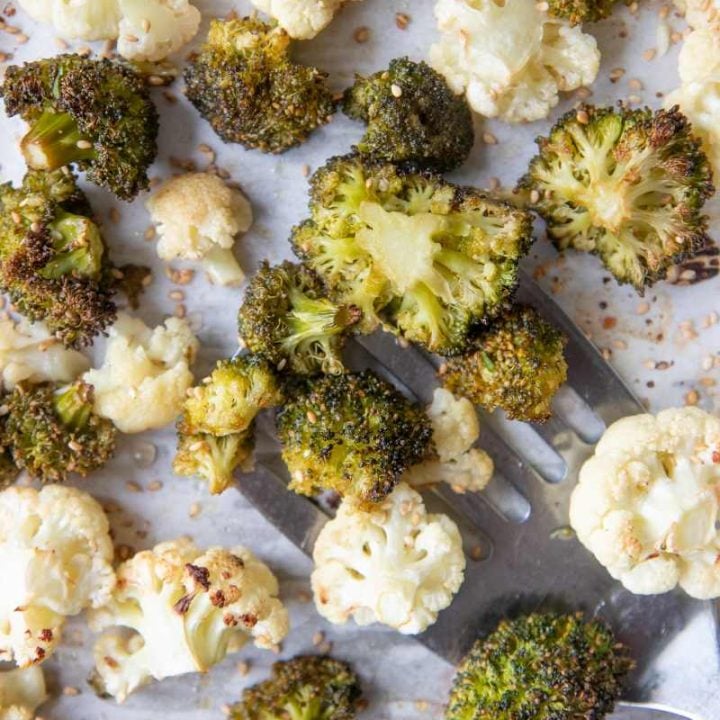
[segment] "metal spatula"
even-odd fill
[[[496,473],[486,490],[479,494],[456,495],[446,487],[425,498],[429,507],[441,502],[440,510],[452,513],[463,533],[466,548],[472,548],[463,587],[452,604],[419,640],[451,663],[457,663],[477,637],[492,630],[501,617],[535,609],[573,608],[606,618],[619,636],[631,649],[638,664],[620,715],[637,720],[684,717],[705,720],[720,720],[720,648],[712,603],[695,601],[680,592],[648,597],[634,596],[619,586],[566,528],[569,497],[580,468],[605,426],[624,416],[645,411],[641,404],[573,323],[529,277],[523,277],[519,296],[563,330],[570,340],[566,351],[569,368],[568,387],[559,393],[554,405],[555,417],[543,426],[521,425],[483,414],[480,444],[495,460]],[[286,490],[285,468],[276,452],[261,455],[256,473],[242,478],[240,490],[271,523],[309,555],[327,516],[315,503]],[[399,348],[391,335],[378,334],[358,339],[350,360],[354,365],[372,366],[417,400],[429,404],[436,384],[436,360],[413,348]]]

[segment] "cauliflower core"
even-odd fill
[[[510,122],[527,122],[545,118],[559,100],[559,92],[571,91],[593,82],[599,70],[600,55],[595,39],[567,22],[551,17],[533,0],[508,0],[504,3],[487,0],[437,0],[435,13],[441,34],[440,41],[430,48],[430,64],[447,79],[449,85],[458,93],[465,92],[469,103],[475,111],[488,117],[497,117]]]
[[[316,607],[321,615],[331,622],[339,624],[346,622],[352,617],[359,626],[380,622],[407,634],[418,634],[435,622],[440,611],[449,606],[464,579],[465,560],[460,534],[455,524],[447,516],[427,514],[421,496],[405,483],[400,483],[382,504],[370,511],[363,510],[354,499],[344,499],[335,518],[325,525],[316,542],[313,555],[316,566],[311,578]]]
[[[3,389],[12,390],[19,382],[26,381],[37,383],[49,381],[66,383],[74,380],[89,367],[89,360],[79,352],[67,348],[51,334],[43,323],[30,323],[24,318],[16,323],[11,318],[0,319],[0,371]]]
[[[447,483],[457,492],[462,493],[468,491],[474,492],[482,490],[492,478],[494,467],[493,461],[485,451],[473,447],[479,437],[480,429],[476,411],[472,403],[464,398],[457,398],[448,390],[438,387],[434,392],[432,404],[425,408],[433,426],[433,441],[437,454],[437,459],[427,461],[412,467],[405,474],[405,481],[415,487],[443,482]]]
[[[60,36],[66,38],[79,38],[87,40],[118,39],[117,47],[119,54],[128,59],[138,61],[158,61],[177,51],[194,37],[198,30],[201,18],[200,11],[186,0],[71,0],[19,0],[20,6],[36,20],[52,24]]]
[[[10,671],[0,672],[0,720],[35,720],[36,716],[35,711],[45,700],[47,695],[44,677],[42,669],[36,665],[28,668],[18,668]]]
[[[112,567],[113,551],[108,521],[100,505],[88,494],[71,487],[48,485],[38,492],[31,488],[12,487],[0,493],[0,557],[2,561],[3,580],[0,592],[0,661],[14,661],[21,667],[41,662],[52,653],[60,638],[60,631],[66,617],[78,614],[87,607],[98,607],[107,602],[116,582]]]
[[[217,176],[207,173],[190,173],[170,179],[148,200],[147,206],[153,220],[158,226],[159,241],[157,247],[158,256],[165,260],[179,259],[200,260],[212,283],[223,285],[236,285],[241,283],[245,276],[233,253],[233,247],[238,234],[248,231],[253,221],[251,205],[240,191],[229,187]]]
[[[346,0],[251,0],[255,7],[275,19],[290,37],[297,39],[312,39],[330,23],[337,12]]]
[[[653,594],[666,592],[678,585],[696,599],[720,597],[720,420],[696,407],[663,410],[656,417],[648,414],[626,417],[607,429],[597,446],[593,457],[583,466],[570,506],[570,522],[579,539],[625,588],[636,594]]]
[[[272,572],[247,549],[238,546],[229,550],[215,547],[203,552],[185,537],[139,553],[117,568],[118,586],[109,603],[91,615],[91,625],[95,631],[110,629],[98,639],[94,650],[96,665],[95,687],[121,702],[134,690],[152,680],[194,672],[204,672],[251,639],[258,648],[273,649],[288,633],[288,615],[278,596],[278,583]]]
[[[97,414],[112,421],[121,432],[134,433],[162,427],[174,421],[181,411],[187,390],[194,384],[190,367],[198,348],[198,342],[185,319],[170,318],[162,325],[151,330],[140,320],[121,313],[115,324],[110,328],[104,361],[101,367],[85,373],[83,380],[94,387],[94,409]]]

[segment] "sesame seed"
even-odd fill
[[[402,88],[396,84],[392,84],[391,87],[391,91],[392,95],[396,98],[398,98],[402,96]]]
[[[362,44],[368,41],[370,37],[370,31],[368,27],[363,26],[356,29],[353,34],[353,38],[357,43]]]
[[[80,694],[80,690],[75,687],[67,686],[65,687],[64,687],[62,692],[64,696],[70,696],[68,697],[77,696]]]
[[[319,631],[313,634],[312,641],[313,645],[317,647],[318,646],[325,640],[325,636],[323,632]]]
[[[533,205],[534,204],[538,203],[540,199],[540,193],[535,189],[533,189],[530,193],[530,201]]]
[[[411,19],[409,15],[405,13],[397,12],[395,18],[396,25],[400,30],[405,30],[409,24]]]
[[[137,482],[133,481],[127,481],[125,485],[127,490],[130,492],[137,493],[142,492],[142,488]]]
[[[116,224],[120,222],[121,216],[120,211],[116,208],[114,207],[110,209],[109,214],[110,221]]]
[[[188,513],[190,518],[194,518],[198,516],[201,511],[201,505],[197,502],[193,502],[190,506]]]
[[[152,492],[156,492],[162,489],[163,485],[163,483],[159,480],[154,480],[149,483],[147,487],[148,491]]]
[[[484,143],[489,145],[493,145],[498,143],[496,136],[490,132],[483,132],[482,138]]]
[[[699,401],[699,393],[695,390],[691,390],[687,392],[684,398],[685,405],[692,406],[697,405]]]
[[[92,148],[92,144],[90,141],[82,139],[83,140],[79,140],[76,142],[76,146],[78,149],[85,150],[90,149]]]
[[[636,310],[636,314],[640,315],[644,315],[648,313],[650,309],[650,306],[648,302],[642,302],[637,306]]]
[[[576,118],[579,123],[585,125],[589,123],[589,115],[587,111],[583,109],[579,109],[576,113]]]
[[[657,50],[653,48],[650,48],[643,53],[642,56],[645,61],[651,61],[655,58],[657,54]]]
[[[144,234],[144,238],[146,241],[150,241],[154,239],[156,236],[156,231],[155,227],[149,227],[145,230]]]
[[[248,675],[250,671],[250,664],[246,661],[242,661],[237,663],[236,668],[237,672],[243,677]]]

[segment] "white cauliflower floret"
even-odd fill
[[[186,0],[19,0],[21,7],[36,20],[52,24],[59,35],[65,38],[79,38],[87,40],[118,39],[118,52],[125,58],[138,61],[158,61],[177,51],[194,37],[198,30],[201,19],[200,11]]]
[[[445,76],[450,86],[458,93],[465,92],[469,103],[475,111],[488,117],[498,117],[509,122],[526,122],[545,118],[558,102],[560,91],[566,92],[593,83],[599,69],[600,55],[594,38],[564,21],[550,17],[534,0],[510,0],[500,3],[489,0],[438,0],[435,11],[441,38],[430,50],[430,64]]]
[[[0,672],[0,720],[35,720],[35,711],[45,700],[47,695],[43,671],[38,665],[27,668],[18,668],[4,672]]]
[[[159,241],[157,245],[158,255],[165,260],[175,259],[200,260],[212,283],[224,285],[235,285],[241,283],[245,276],[232,251],[236,237],[249,229],[252,223],[252,210],[248,201],[240,191],[229,187],[217,176],[207,173],[191,173],[171,178],[153,194],[146,204],[153,220],[158,226]]]
[[[150,329],[140,320],[121,313],[116,322],[108,331],[109,337],[102,367],[85,372],[84,381],[94,387],[94,408],[96,413],[112,421],[119,430],[125,433],[134,433],[163,427],[174,421],[181,411],[187,390],[193,385],[193,376],[190,369],[198,348],[198,342],[185,319],[168,318],[163,325]]]
[[[350,497],[342,502],[335,518],[325,525],[316,542],[313,555],[316,566],[311,578],[316,607],[320,614],[332,623],[345,623],[352,617],[359,626],[379,622],[395,628],[405,634],[418,634],[435,622],[440,611],[449,606],[464,579],[465,560],[459,529],[447,516],[427,514],[421,495],[404,483],[400,483],[384,502],[376,508],[365,510]]]
[[[686,21],[692,28],[697,30],[704,29],[720,32],[720,0],[675,0],[676,6],[684,13]]]
[[[113,551],[108,521],[100,505],[88,494],[71,487],[48,485],[38,491],[31,488],[13,487],[0,492],[0,559],[3,575],[0,590],[0,660],[13,660],[22,667],[41,662],[50,655],[59,641],[61,628],[67,616],[76,615],[87,607],[97,607],[107,602],[116,582],[112,567]]]
[[[27,380],[36,383],[50,381],[67,383],[74,380],[89,367],[89,360],[81,353],[67,348],[52,335],[43,323],[31,323],[23,318],[18,323],[9,318],[0,319],[0,372],[2,379],[2,386],[7,390],[12,390],[18,382]]]
[[[276,19],[279,25],[292,37],[296,39],[312,39],[329,24],[340,7],[344,4],[346,0],[250,0],[258,9]]]
[[[134,690],[152,680],[193,672],[205,672],[251,639],[258,648],[273,649],[285,637],[289,629],[287,612],[278,597],[278,583],[271,571],[248,550],[242,547],[199,550],[187,537],[157,545],[153,550],[140,552],[117,568],[118,586],[109,604],[90,615],[91,626],[97,631],[113,628],[100,637],[95,647],[96,672],[95,685],[121,702]]]
[[[405,481],[415,487],[444,482],[448,484],[457,492],[476,492],[482,490],[492,478],[494,467],[492,460],[486,452],[473,446],[479,437],[480,429],[476,411],[472,403],[465,398],[457,398],[449,391],[443,388],[438,388],[434,391],[433,402],[425,409],[433,426],[433,442],[438,456],[436,460],[429,460],[412,467],[405,473]]]
[[[720,597],[720,420],[697,408],[687,407],[662,411],[656,417],[648,414],[624,418],[608,428],[598,444],[594,456],[584,464],[571,500],[570,521],[580,540],[627,590],[639,594],[663,593],[679,585],[691,596],[703,599]]]

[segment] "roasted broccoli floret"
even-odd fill
[[[381,161],[400,163],[411,162],[422,168],[440,171],[449,171],[461,165],[467,158],[473,146],[474,134],[472,115],[464,96],[455,94],[442,76],[424,62],[416,63],[404,57],[391,61],[388,69],[366,77],[358,75],[353,86],[346,90],[343,100],[343,110],[351,118],[368,123],[366,133],[356,148],[359,153]]]
[[[9,485],[15,481],[20,471],[15,462],[12,455],[12,448],[10,447],[6,432],[6,426],[7,414],[0,414],[0,490]],[[0,399],[0,403],[4,406],[9,396],[3,395]]]
[[[60,388],[50,382],[34,385],[20,383],[6,400],[7,414],[5,429],[6,442],[18,467],[26,469],[30,475],[44,482],[63,482],[70,472],[85,476],[104,465],[111,457],[115,449],[116,429],[110,421],[100,417],[93,412],[93,387],[81,381]]]
[[[249,351],[262,357],[279,369],[286,367],[297,374],[338,373],[343,371],[341,352],[347,332],[360,320],[360,310],[353,306],[337,305],[326,297],[323,284],[315,273],[302,265],[285,262],[278,266],[270,266],[266,261],[251,279],[238,317],[239,333]]]
[[[619,0],[549,0],[549,14],[555,17],[569,21],[571,25],[577,25],[590,22],[597,22],[610,16]]]
[[[552,129],[549,137],[537,140],[540,150],[520,184],[521,188],[529,192],[530,204],[547,222],[549,236],[560,250],[572,248],[597,254],[619,282],[632,284],[639,292],[665,276],[669,267],[709,244],[706,218],[702,213],[703,203],[714,193],[710,166],[687,120],[676,107],[653,113],[650,109],[622,110],[584,106],[565,115]]]
[[[250,355],[219,362],[209,377],[198,386],[190,390],[177,426],[178,448],[172,469],[181,476],[197,476],[205,480],[213,494],[222,493],[232,482],[234,470],[250,461],[254,444],[253,425],[256,415],[263,409],[276,406],[281,402],[282,392],[275,376],[266,361]]]
[[[6,110],[10,116],[19,115],[30,124],[30,129],[21,142],[21,147],[29,168],[37,170],[54,170],[71,163],[86,172],[89,180],[113,192],[121,199],[130,200],[148,186],[147,169],[155,158],[158,116],[143,79],[127,66],[106,59],[95,60],[76,55],[64,55],[7,68],[0,94],[4,97]]]
[[[359,307],[364,315],[359,327],[366,333],[383,323],[408,338],[444,355],[463,351],[470,325],[494,316],[516,285],[518,260],[530,246],[532,225],[529,213],[488,198],[475,189],[455,186],[434,175],[403,170],[392,164],[372,164],[352,155],[332,159],[313,176],[311,188],[311,218],[293,230],[292,242],[296,253],[324,279],[335,301]]]
[[[85,197],[75,184],[75,178],[69,170],[65,168],[54,172],[29,171],[18,189],[8,183],[0,186],[0,287],[9,294],[18,311],[34,321],[43,320],[51,331],[68,346],[84,346],[115,319],[116,307],[112,300],[115,282],[100,231],[90,217],[92,211]]]
[[[254,17],[224,21],[215,19],[211,24],[208,37],[198,56],[186,67],[185,76],[188,98],[224,141],[237,143],[266,152],[279,153],[304,142],[313,130],[328,122],[335,110],[335,103],[326,84],[326,74],[314,68],[298,64],[289,59],[290,38],[284,30]]]
[[[445,718],[451,720],[600,720],[611,712],[621,692],[624,679],[633,665],[624,647],[616,641],[611,631],[599,621],[585,622],[581,614],[533,614],[510,621],[503,621],[491,635],[478,641],[459,667],[451,692]]]
[[[502,408],[510,419],[541,422],[550,418],[552,397],[567,378],[567,364],[563,354],[567,339],[558,329],[540,317],[533,308],[525,306],[516,306],[507,309],[491,326],[474,330],[469,351],[445,361],[441,368],[440,379],[448,390],[490,410]]]
[[[302,494],[312,495],[324,489],[331,489],[345,496],[353,496],[368,503],[379,502],[390,493],[406,469],[432,453],[432,426],[423,409],[411,403],[393,387],[368,370],[363,372],[298,379],[294,387],[287,391],[288,400],[277,415],[278,435],[283,447],[282,455],[291,475],[290,488]]]
[[[140,299],[143,294],[152,280],[152,272],[149,267],[135,264],[126,264],[118,268],[118,274],[122,276],[117,279],[117,286],[119,290],[125,294],[131,309],[136,310],[140,307]]]
[[[361,696],[359,679],[350,667],[345,663],[329,657],[311,656],[300,656],[287,661],[278,662],[273,665],[271,677],[263,682],[244,690],[242,701],[231,708],[230,720],[351,720],[357,716],[357,703]]]

